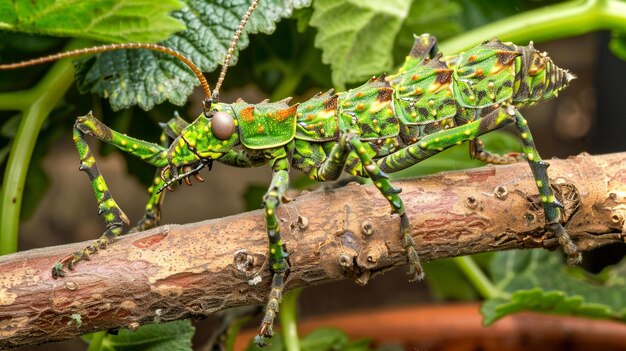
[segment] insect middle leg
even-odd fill
[[[260,346],[265,344],[264,339],[273,336],[273,324],[281,302],[285,279],[289,269],[288,258],[280,233],[280,225],[276,214],[276,210],[280,203],[289,183],[288,171],[290,166],[286,151],[283,147],[274,151],[270,165],[273,171],[272,181],[268,190],[263,198],[267,233],[269,241],[269,259],[270,269],[273,274],[269,297],[256,341]]]
[[[147,162],[160,168],[167,164],[166,149],[160,145],[139,140],[114,131],[96,119],[90,113],[82,117],[78,117],[73,129],[73,138],[80,157],[80,165],[79,169],[84,171],[88,174],[98,205],[98,212],[105,219],[106,231],[94,243],[79,251],[65,257],[55,264],[51,272],[54,278],[65,276],[64,266],[72,270],[76,263],[84,259],[88,259],[90,255],[104,247],[115,237],[121,234],[123,225],[129,223],[128,219],[112,197],[107,185],[98,168],[94,158],[85,139],[85,135],[91,135],[103,141],[111,144],[142,159]]]
[[[381,171],[378,166],[367,152],[364,144],[360,141],[355,133],[348,131],[343,134],[338,141],[333,146],[325,160],[315,167],[308,170],[309,175],[313,178],[321,181],[336,180],[344,170],[349,156],[353,150],[361,161],[363,171],[373,182],[389,202],[392,207],[392,212],[400,214],[401,230],[401,235],[404,247],[407,252],[408,258],[410,265],[410,273],[413,277],[412,280],[420,280],[423,276],[423,272],[414,242],[410,234],[409,220],[405,213],[404,205],[398,194],[400,193],[401,189],[393,187],[390,183],[386,174]],[[300,162],[303,157],[296,154],[294,157],[294,162]],[[315,154],[315,151],[311,151],[310,154]]]
[[[151,185],[148,189],[149,195],[148,200],[145,206],[144,215],[137,223],[134,227],[130,229],[127,233],[134,233],[154,228],[160,224],[162,203],[166,192],[159,190],[165,185],[165,181],[161,177],[161,168],[157,168]],[[162,147],[168,148],[171,143],[181,132],[188,124],[188,123],[177,115],[166,123],[161,125],[163,131],[160,137],[159,141]]]
[[[562,206],[555,198],[552,191],[547,173],[548,164],[540,159],[526,121],[516,108],[509,106],[504,106],[477,120],[464,125],[439,132],[425,137],[417,143],[395,152],[379,160],[378,163],[383,171],[392,172],[402,170],[423,160],[449,147],[467,140],[472,140],[485,133],[515,123],[523,145],[525,157],[528,161],[536,182],[543,205],[546,219],[546,225],[555,235],[568,259],[568,263],[573,264],[580,262],[581,258],[580,252],[563,227],[559,222]]]

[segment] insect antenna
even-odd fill
[[[256,8],[260,0],[254,0],[251,4],[246,13],[243,17],[235,33],[231,42],[221,70],[220,75],[216,84],[215,88],[211,97],[212,101],[219,102],[219,91],[224,80],[231,59],[235,49],[235,47],[242,33],[244,28],[250,17]]]
[[[120,43],[118,44],[110,44],[69,51],[15,63],[7,64],[0,64],[0,70],[8,70],[36,65],[70,57],[88,54],[92,54],[125,49],[145,49],[160,52],[174,57],[180,60],[188,66],[197,77],[208,100],[211,96],[211,89],[206,79],[198,67],[189,59],[182,54],[170,48],[158,44],[140,43]]]

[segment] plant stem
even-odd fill
[[[37,85],[23,93],[31,99],[27,100],[16,100],[16,105],[22,105],[22,117],[15,137],[13,142],[8,160],[0,194],[0,255],[17,251],[17,244],[19,224],[19,218],[26,176],[34,147],[41,128],[47,116],[62,98],[73,82],[73,68],[70,60],[63,60],[56,63]],[[68,50],[84,46],[87,42],[74,40],[67,46]]]
[[[87,351],[99,351],[102,349],[102,345],[104,340],[107,335],[107,331],[99,331],[101,332],[96,332],[92,334],[92,338],[90,343],[89,344]]]
[[[0,110],[7,110],[5,111],[14,110],[23,110],[27,108],[31,103],[33,99],[32,93],[30,89],[25,91],[21,91],[0,93]]]
[[[544,7],[488,24],[454,37],[442,43],[441,48],[443,52],[450,54],[469,49],[487,38],[498,38],[505,41],[524,42],[531,40],[542,41],[585,34],[593,31],[606,29],[626,32],[626,2],[615,0],[577,0]]]
[[[491,281],[477,265],[471,256],[461,256],[459,257],[454,257],[453,260],[470,281],[472,282],[483,298],[488,299],[499,297],[501,297],[503,294]]]
[[[288,351],[300,351],[298,332],[297,331],[297,305],[298,297],[302,291],[302,289],[295,289],[285,293],[280,308],[281,313],[279,314],[285,348]]]

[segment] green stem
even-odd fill
[[[31,103],[34,99],[30,90],[25,91],[21,91],[0,93],[0,110],[10,111],[11,110],[25,110]]]
[[[287,292],[284,294],[280,309],[281,313],[279,315],[282,331],[282,335],[286,351],[300,351],[298,332],[297,334],[297,301],[302,289],[296,289]]]
[[[101,332],[96,332],[92,334],[92,338],[89,344],[87,351],[98,351],[102,350],[102,348],[103,342],[107,335],[107,331],[99,331]]]
[[[461,256],[459,257],[454,257],[453,260],[470,281],[472,282],[483,298],[488,299],[495,298],[503,296],[503,292],[498,289],[484,273],[470,256]]]
[[[585,34],[593,31],[610,29],[626,33],[626,2],[615,0],[577,0],[540,8],[485,25],[447,40],[440,45],[443,52],[450,54],[469,49],[487,38],[498,38],[504,41],[525,42],[531,40],[542,41]]]
[[[19,224],[19,218],[25,181],[34,146],[42,126],[47,116],[62,98],[73,82],[73,68],[70,60],[63,60],[56,63],[39,83],[34,87],[22,93],[31,99],[19,98],[17,105],[22,106],[22,117],[15,137],[12,144],[0,193],[0,255],[17,251],[17,243]],[[68,45],[67,50],[85,46],[85,41],[73,41]]]

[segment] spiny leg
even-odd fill
[[[400,232],[404,249],[406,250],[410,267],[409,274],[413,276],[409,281],[414,281],[423,279],[424,274],[416,248],[414,241],[410,234],[410,229],[409,220],[405,210],[404,205],[399,195],[401,189],[392,186],[390,183],[386,174],[380,170],[379,166],[375,163],[358,137],[349,137],[349,142],[353,149],[360,159],[364,169],[374,184],[389,202],[392,208],[392,213],[397,213],[400,217]]]
[[[475,138],[477,139],[470,140],[469,144],[471,157],[486,163],[495,164],[509,164],[519,162],[525,160],[524,154],[516,152],[512,152],[505,154],[500,154],[488,151],[484,149],[484,143],[479,138]]]
[[[112,130],[97,120],[90,114],[77,118],[73,132],[73,138],[77,148],[81,162],[79,169],[85,171],[88,175],[98,203],[98,212],[105,220],[106,230],[99,239],[82,250],[66,256],[56,263],[52,270],[52,274],[54,278],[65,276],[64,265],[72,270],[77,262],[84,259],[88,259],[90,255],[104,247],[115,237],[122,233],[122,226],[129,223],[128,219],[112,197],[107,185],[98,168],[94,158],[85,139],[85,135],[91,135],[101,140],[111,144],[144,160],[156,166],[162,167],[167,164],[166,149],[158,145],[132,138]]]
[[[418,163],[438,153],[451,146],[459,144],[465,141],[472,140],[481,135],[494,130],[514,123],[514,116],[512,116],[504,109],[499,109],[478,120],[456,127],[448,129],[426,136],[416,143],[399,150],[376,161],[383,172],[396,172],[405,169]]]
[[[318,170],[316,179],[322,181],[331,181],[336,180],[339,178],[345,167],[350,151],[347,147],[347,141],[349,137],[348,133],[342,135],[337,143],[333,146],[326,159],[319,168]]]
[[[515,123],[522,139],[525,156],[528,161],[536,181],[543,204],[547,226],[554,232],[568,259],[568,263],[573,264],[580,262],[581,258],[580,252],[559,222],[562,205],[554,198],[546,171],[548,164],[541,160],[532,140],[532,136],[525,120],[521,114],[512,106],[504,106],[499,109],[478,120],[464,125],[439,132],[425,137],[417,143],[395,152],[377,161],[383,171],[392,172],[402,170],[427,158],[446,148],[464,141],[471,140],[487,132]]]
[[[560,222],[562,205],[559,201],[555,199],[547,172],[549,164],[541,159],[535,146],[530,130],[526,121],[519,111],[515,110],[516,124],[523,146],[524,153],[534,176],[537,185],[544,210],[546,224],[554,233],[568,260],[568,264],[573,265],[580,263],[583,258],[578,248],[573,242]]]
[[[144,215],[137,223],[134,227],[130,229],[127,233],[139,232],[153,228],[159,225],[161,217],[161,208],[163,201],[166,192],[158,190],[166,183],[160,176],[161,172],[161,168],[156,168],[153,184],[148,188],[149,196],[145,208]],[[181,131],[189,124],[177,115],[166,123],[162,123],[161,126],[163,130],[159,140],[162,147],[168,148],[172,140],[179,136]]]
[[[289,267],[287,260],[288,255],[285,251],[280,232],[280,226],[276,214],[276,210],[279,205],[283,195],[288,186],[289,180],[288,173],[289,163],[285,149],[278,149],[270,163],[273,171],[273,177],[269,188],[263,199],[268,238],[269,240],[269,257],[270,269],[273,274],[269,297],[262,322],[259,329],[259,333],[256,339],[257,344],[262,345],[266,344],[264,338],[270,338],[273,334],[273,324],[281,302],[284,283]]]

